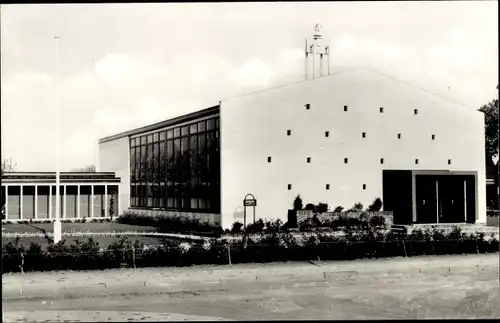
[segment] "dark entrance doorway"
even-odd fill
[[[473,175],[415,175],[416,187],[416,201],[417,223],[461,223],[466,222],[471,223],[475,223],[475,183]]]
[[[436,223],[438,220],[437,205],[436,182],[436,176],[419,175],[415,177],[416,189],[416,201],[417,223]]]

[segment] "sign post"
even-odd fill
[[[256,204],[257,206],[257,201],[254,195],[250,193],[245,196],[243,201],[244,211],[244,227],[246,227],[246,208],[249,207],[253,207],[253,223],[255,223],[256,219],[255,210]]]

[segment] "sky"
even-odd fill
[[[233,96],[304,80],[304,39],[312,35],[315,23],[323,26],[324,43],[331,45],[331,70],[361,66],[370,67],[475,109],[497,97],[498,71],[498,1],[410,2],[179,3],[135,4],[18,4],[1,6],[1,158],[12,158],[19,171],[55,171],[56,146],[60,152],[61,171],[67,171],[97,163],[97,140],[103,137],[215,105],[220,101]],[[56,102],[60,106],[61,136],[56,138]],[[59,36],[58,52],[54,37]],[[59,88],[59,101],[54,93]]]

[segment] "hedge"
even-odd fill
[[[447,234],[440,230],[413,231],[410,235],[403,231],[384,234],[376,230],[355,233],[349,232],[343,236],[334,236],[323,233],[304,233],[297,235],[287,232],[262,233],[258,238],[245,237],[234,242],[212,238],[203,242],[187,243],[180,240],[165,241],[162,245],[148,246],[123,238],[104,249],[91,238],[86,242],[77,242],[68,246],[64,240],[43,250],[39,245],[33,243],[27,248],[10,243],[2,249],[3,273],[11,272],[32,271],[107,269],[125,267],[187,266],[205,264],[247,263],[318,260],[350,260],[362,258],[369,258],[428,255],[486,253],[499,252],[499,243],[493,234],[487,236],[482,233],[468,235],[461,232],[460,227]]]
[[[220,237],[223,231],[221,227],[197,219],[179,216],[170,216],[164,215],[154,216],[150,216],[135,212],[130,211],[126,211],[116,219],[118,223],[141,226],[150,226],[157,227],[159,232],[166,233],[178,233],[199,235],[206,236]]]

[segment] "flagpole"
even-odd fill
[[[56,133],[55,137],[56,169],[56,185],[55,200],[56,204],[55,207],[54,226],[53,230],[54,234],[54,243],[58,243],[61,239],[62,232],[60,217],[60,150],[60,96],[59,89],[60,85],[59,56],[59,36],[54,36],[55,44],[55,75],[54,85],[55,89],[54,94],[55,115],[55,119],[56,125],[55,124]]]

